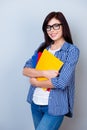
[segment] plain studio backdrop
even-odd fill
[[[34,51],[40,44],[44,39],[43,40],[42,24],[46,15],[50,12],[53,11],[59,11],[63,12],[69,24],[71,31],[73,39],[75,45],[77,45],[80,50],[80,56],[79,61],[77,65],[76,72],[76,87],[75,96],[74,115],[72,119],[66,118],[68,117],[65,118],[60,130],[86,130],[87,128],[87,73],[87,35],[87,0],[52,0],[0,0],[0,130],[34,130],[33,123],[30,110],[30,106],[26,101],[27,94],[29,89],[29,79],[23,76],[22,74],[22,70],[26,60],[31,57]]]

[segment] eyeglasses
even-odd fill
[[[47,31],[51,31],[51,27],[52,28],[55,30],[59,30],[61,25],[63,24],[54,23],[56,24],[51,25],[47,25],[46,28]]]

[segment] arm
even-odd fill
[[[78,61],[79,55],[79,49],[78,48],[74,46],[75,47],[71,47],[68,53],[68,54],[67,58],[63,66],[63,68],[62,68],[59,76],[51,79],[51,81],[55,89],[56,88],[65,89],[68,85],[69,87],[72,81],[73,80],[75,80],[71,78],[73,77],[74,79],[76,65]]]
[[[30,78],[30,83],[34,86],[42,88],[44,88],[43,86],[45,86],[45,88],[49,88],[54,88],[52,84],[50,79],[48,80],[43,81],[39,81],[35,78]]]
[[[29,77],[44,77],[44,72],[42,71],[37,70],[33,68],[24,68],[23,71],[23,75]]]
[[[36,51],[33,56],[25,63],[23,70],[23,75],[29,77],[36,77],[34,78],[39,77],[45,77],[49,79],[50,78],[54,77],[58,75],[58,71],[52,70],[45,71],[44,69],[44,71],[38,70],[35,69],[35,68],[37,61],[38,55]]]
[[[25,64],[23,70],[23,72],[22,72],[24,76],[31,77],[39,77],[43,76],[43,71],[39,71],[35,70],[36,62],[37,64],[38,54],[36,50],[34,54]]]
[[[39,77],[45,77],[49,79],[58,75],[58,71],[53,70],[49,70],[45,71],[46,70],[42,71],[44,70],[37,70],[33,68],[29,68],[25,67],[23,70],[23,75],[25,76],[34,78]]]
[[[41,87],[41,89],[44,85],[46,89],[47,88],[56,88],[65,89],[65,87],[69,85],[71,82],[72,77],[74,73],[75,69],[79,56],[79,50],[76,48],[72,48],[69,52],[66,62],[64,64],[63,68],[62,68],[59,76],[57,78],[56,76],[48,80],[44,81],[38,81],[34,78],[31,78],[30,81],[31,84],[37,87]]]

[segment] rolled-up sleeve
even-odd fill
[[[74,46],[75,47],[73,47],[69,50],[67,58],[60,72],[59,76],[51,79],[51,81],[55,89],[56,88],[65,89],[70,83],[74,74],[76,73],[74,73],[75,71],[76,65],[78,61],[79,55],[79,49],[78,48]]]

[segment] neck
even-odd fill
[[[62,39],[60,40],[54,41],[54,45],[53,43],[51,47],[52,50],[56,49],[60,49],[63,45],[65,41],[66,40]]]

